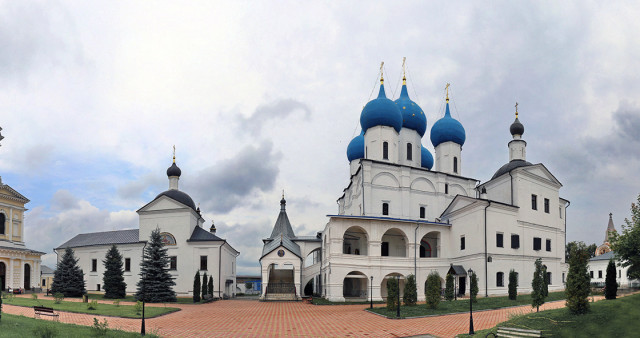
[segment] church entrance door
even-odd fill
[[[464,295],[465,293],[466,287],[465,282],[466,284],[466,276],[460,276],[459,279],[459,295]]]
[[[5,266],[4,262],[0,262],[0,284],[1,282],[0,290],[5,290],[7,289],[6,280],[6,264]]]
[[[30,266],[29,264],[25,264],[24,267],[24,289],[27,290],[31,290],[31,283]]]
[[[280,300],[287,300],[292,297],[295,299],[296,291],[294,281],[294,269],[293,265],[286,264],[282,264],[282,266],[278,266],[275,264],[270,265],[269,278],[266,291],[267,299]]]

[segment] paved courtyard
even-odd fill
[[[180,307],[180,311],[146,321],[147,332],[157,333],[164,337],[351,337],[399,337],[429,334],[441,337],[452,337],[460,333],[468,332],[469,313],[400,320],[388,319],[363,311],[368,305],[346,305],[324,306],[307,304],[300,302],[261,302],[254,300],[225,300],[201,305],[169,305],[173,307]],[[60,322],[92,326],[94,316],[100,320],[106,317],[110,327],[130,331],[140,331],[140,320],[98,316],[60,312]],[[513,308],[474,312],[474,326],[476,330],[486,329],[508,319],[511,315],[532,312],[530,305]],[[33,317],[33,309],[5,304],[3,306],[3,312]],[[565,301],[544,304],[540,310],[564,307]]]

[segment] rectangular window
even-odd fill
[[[90,271],[95,272],[97,271],[97,259],[92,259],[92,270]]]
[[[460,239],[460,250],[465,250],[465,238],[463,235]]]
[[[544,212],[546,213],[550,213],[550,210],[549,199],[545,198],[544,201]]]
[[[551,239],[546,239],[546,251],[550,252],[551,250]]]
[[[412,160],[412,147],[411,143],[407,143],[407,160],[410,161]]]
[[[169,270],[177,270],[177,256],[170,256],[170,265]],[[205,264],[206,266],[206,263]]]
[[[131,259],[129,258],[125,258],[125,270],[126,272],[130,271],[131,267]]]
[[[97,284],[97,291],[100,291],[101,287],[101,285],[99,284]]]
[[[540,249],[541,251],[541,238],[535,237],[534,236],[533,243],[533,250],[539,251]]]
[[[207,256],[200,256],[200,270],[207,270]]]
[[[533,194],[532,193],[531,198],[532,210],[537,210],[537,195]]]
[[[621,278],[621,270],[618,270],[618,278]]]
[[[592,278],[593,280],[594,276],[594,271],[590,271],[590,278]]]
[[[420,218],[423,219],[425,218],[426,214],[426,212],[425,207],[420,207]]]
[[[384,202],[386,203],[382,203],[382,214],[385,215],[389,215],[389,203]]]
[[[449,194],[448,193],[449,188],[448,190],[448,184],[445,183],[445,194]]]
[[[520,244],[519,241],[519,235],[515,234],[512,234],[511,237],[511,248],[514,249],[518,249]]]
[[[602,271],[603,270],[599,270],[598,273],[598,278],[602,278],[602,274],[603,276]]]
[[[497,233],[496,236],[496,246],[502,248],[503,246],[503,233]]]
[[[46,287],[46,279],[42,279],[42,286],[45,287]]]
[[[381,256],[389,256],[389,243],[387,242],[382,242],[381,245]]]
[[[563,271],[562,276],[562,283],[565,283],[565,274]]]
[[[548,285],[552,285],[552,274],[551,272],[547,272],[546,277],[547,286]]]
[[[388,142],[383,142],[383,159],[388,160]]]
[[[502,272],[498,272],[496,276],[496,286],[499,287],[504,287],[504,273]]]

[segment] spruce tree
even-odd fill
[[[105,269],[103,276],[103,287],[105,291],[104,298],[125,298],[126,294],[126,283],[124,282],[122,257],[115,243],[108,251],[103,262]]]
[[[588,271],[588,262],[590,255],[585,244],[580,241],[572,250],[570,254],[569,269],[566,286],[566,305],[573,314],[583,314],[588,312],[590,305],[588,299],[590,292],[590,277]]]
[[[212,276],[209,277],[208,288],[208,293],[213,299],[213,288],[214,290],[213,280]]]
[[[535,269],[532,281],[532,291],[531,295],[532,301],[532,307],[535,307],[539,312],[539,306],[543,305],[545,301],[544,291],[543,291],[545,280],[544,282],[542,261],[539,257],[535,262]]]
[[[195,303],[200,302],[201,298],[200,297],[200,287],[201,283],[200,280],[200,276],[199,271],[197,271],[194,277],[193,292],[193,302]]]
[[[203,300],[209,298],[205,296],[207,296],[208,288],[207,282],[208,282],[207,274],[208,273],[204,272],[202,280],[201,293],[201,297]]]
[[[517,272],[515,272],[512,268],[509,273],[509,274],[508,295],[510,300],[516,300],[517,298],[517,291],[518,283]]]
[[[139,301],[143,299],[147,302],[157,303],[158,302],[176,302],[176,294],[172,287],[175,285],[173,278],[169,272],[169,265],[170,261],[160,235],[160,231],[157,227],[151,234],[149,242],[145,248],[141,268],[140,276],[141,278],[137,284],[137,290],[136,297]]]
[[[605,295],[605,299],[616,299],[618,286],[616,280],[616,270],[614,261],[611,259],[608,264],[606,272]]]
[[[398,304],[398,291],[399,293],[398,283],[395,277],[390,277],[392,278],[387,279],[387,310],[390,311],[396,311]]]
[[[445,290],[445,299],[448,301],[452,301],[454,298],[454,279],[453,275],[449,274],[446,275]]]
[[[405,284],[403,301],[404,305],[409,306],[415,306],[417,301],[417,289],[415,277],[413,274],[409,274],[407,278],[407,283]]]
[[[441,283],[439,273],[434,271],[429,274],[427,278],[425,288],[425,292],[426,304],[428,308],[432,309],[436,309],[440,302],[441,294]]]
[[[477,301],[477,296],[479,292],[478,281],[478,280],[477,276],[475,272],[472,272],[471,279],[471,284],[470,288],[471,298],[474,303],[478,302]]]
[[[66,248],[62,258],[57,264],[51,289],[52,294],[61,293],[66,297],[79,297],[86,294],[85,284],[83,272],[77,264],[79,260],[75,258],[73,250],[70,248]]]

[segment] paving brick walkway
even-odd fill
[[[200,305],[171,304],[166,306],[182,308],[181,311],[146,320],[147,332],[153,332],[165,337],[284,337],[288,336],[305,337],[399,337],[429,334],[441,337],[453,337],[457,334],[468,332],[469,317],[468,313],[421,318],[398,320],[389,319],[363,311],[367,305],[347,305],[325,306],[312,305],[299,302],[261,302],[254,300],[224,300]],[[529,305],[513,308],[474,312],[474,326],[476,330],[490,328],[514,315],[535,311]],[[59,312],[61,322],[92,326],[94,316],[102,321],[105,317],[82,314]],[[110,327],[139,332],[141,320],[106,317]],[[2,309],[7,313],[16,314],[33,317],[33,309],[5,304]],[[543,304],[541,310],[560,308],[566,306],[564,301]]]

